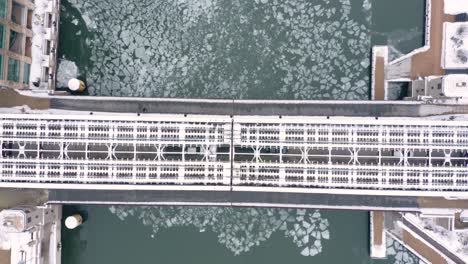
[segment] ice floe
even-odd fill
[[[157,239],[157,234],[160,230],[173,227],[192,226],[202,232],[208,229],[217,234],[219,243],[222,244],[236,255],[247,252],[256,246],[269,239],[274,232],[283,231],[286,237],[292,239],[293,243],[299,248],[299,253],[304,256],[313,256],[322,252],[322,240],[330,238],[328,220],[322,217],[321,213],[317,210],[287,209],[255,208],[224,208],[202,207],[119,207],[113,206],[109,208],[111,213],[116,215],[122,221],[130,217],[136,217],[152,230],[150,236]]]
[[[93,1],[69,0],[72,6],[78,10],[82,17],[67,17],[73,22],[84,21],[89,32],[86,43],[90,52],[90,62],[85,69],[90,94],[99,95],[129,96],[236,98],[315,99],[366,99],[368,92],[368,64],[370,49],[370,35],[371,1],[366,0],[355,6],[363,11],[357,15],[367,17],[364,21],[351,12],[352,4],[350,0],[331,1],[283,0],[232,1],[227,4],[219,0],[192,1],[188,0],[167,1],[163,0],[109,0]]]
[[[79,74],[79,71],[77,65],[72,61],[67,60],[62,58],[59,62],[57,72],[57,86],[60,87],[67,87],[68,83],[69,80],[73,78],[77,78]]]

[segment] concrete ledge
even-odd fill
[[[386,253],[386,243],[385,220],[385,216],[384,212],[380,211],[371,211],[370,214],[370,254],[371,258],[382,259],[386,258],[387,254]]]
[[[258,115],[321,116],[359,116],[382,117],[416,117],[438,115],[463,114],[468,113],[468,105],[430,105],[417,102],[393,101],[272,101],[259,101],[217,100],[177,99],[140,99],[96,97],[63,97],[50,97],[50,108],[55,109],[75,111],[100,112],[139,113],[193,114],[218,115]]]
[[[387,92],[386,69],[388,62],[388,46],[374,46],[372,49],[372,70],[371,81],[372,79],[371,86],[371,96],[372,100],[387,100]]]
[[[72,204],[93,204],[138,205],[178,205],[213,206],[256,207],[277,207],[300,208],[318,208],[329,209],[368,210],[418,211],[418,206],[417,197],[374,196],[330,194],[316,194],[257,192],[241,192],[219,191],[215,192],[197,191],[146,191],[142,190],[134,191],[122,190],[120,191],[114,190],[49,190],[49,203]]]

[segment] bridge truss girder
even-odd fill
[[[458,121],[433,121],[421,119],[385,119],[357,118],[353,119],[301,117],[228,117],[221,116],[117,115],[48,115],[24,115],[4,115],[0,120],[0,183],[43,184],[89,184],[114,185],[136,185],[249,187],[346,189],[367,190],[410,190],[424,192],[453,191],[460,192],[468,190],[468,124]]]

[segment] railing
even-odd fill
[[[468,190],[468,123],[461,121],[433,121],[421,119],[390,119],[356,118],[351,120],[343,118],[293,117],[251,117],[144,115],[126,115],[50,115],[6,115],[0,119],[0,185],[25,184],[40,186],[44,184],[89,184],[108,185],[149,186],[232,186],[290,188],[417,191],[422,192],[463,192]]]

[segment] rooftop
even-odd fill
[[[468,75],[466,74],[449,74],[451,75],[446,75],[443,79],[443,84],[442,84],[444,96],[453,97],[468,97]]]
[[[443,52],[442,53],[443,58],[442,61],[442,67],[445,69],[464,69],[468,68],[468,22],[463,22],[449,23],[445,22],[444,25]]]
[[[468,0],[445,0],[445,6],[444,10],[446,14],[457,15],[457,14],[468,13]]]

